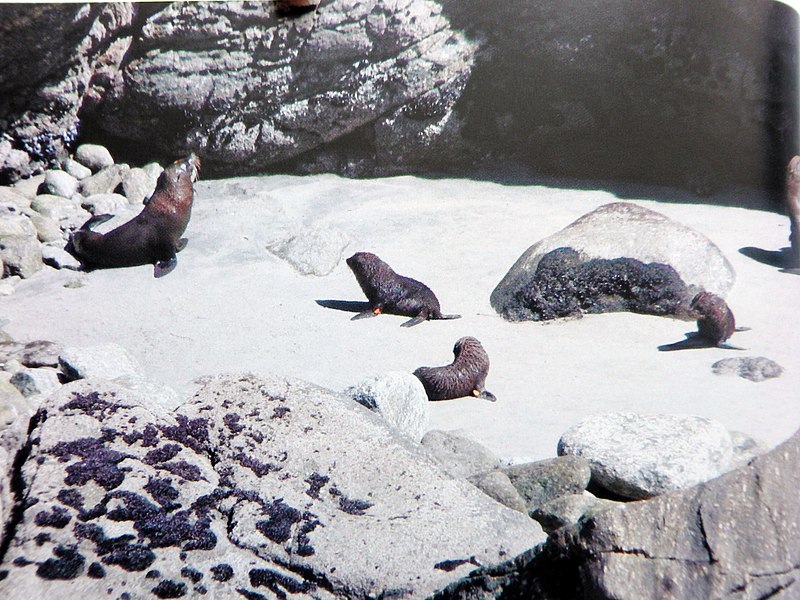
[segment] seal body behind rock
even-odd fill
[[[788,163],[785,202],[785,207],[790,219],[790,239],[791,247],[789,260],[785,266],[789,269],[800,269],[800,156],[794,156]]]
[[[496,397],[485,389],[485,382],[489,368],[489,358],[480,341],[473,337],[462,337],[456,343],[453,349],[454,359],[452,364],[441,367],[421,367],[415,370],[413,374],[422,382],[430,401],[445,400],[469,396],[473,396],[496,402]]]
[[[72,236],[64,249],[80,260],[85,270],[155,264],[154,277],[161,277],[172,271],[177,263],[176,253],[185,247],[187,240],[181,237],[189,222],[193,200],[193,183],[197,178],[201,160],[193,153],[185,159],[177,161],[168,167],[160,176],[155,191],[140,213],[130,221],[105,234],[92,231],[92,227],[109,219],[113,215],[94,215]]]
[[[747,328],[736,328],[734,315],[724,299],[710,292],[704,291],[695,295],[690,305],[690,314],[697,317],[698,336],[719,347],[741,349],[726,344],[727,340],[732,336],[735,331],[743,331]]]
[[[394,314],[412,317],[409,321],[404,322],[402,326],[409,327],[427,320],[454,319],[461,315],[446,315],[441,313],[439,301],[431,289],[424,284],[414,279],[399,275],[386,263],[374,254],[367,252],[358,252],[346,260],[368,300],[370,309],[358,314],[353,319],[375,316],[382,313]]]

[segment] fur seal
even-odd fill
[[[790,161],[787,168],[787,177],[785,201],[785,207],[790,219],[790,240],[791,246],[789,258],[786,265],[786,269],[800,269],[800,156],[794,156]]]
[[[431,289],[424,284],[414,279],[399,275],[386,263],[374,254],[367,252],[358,252],[346,260],[369,302],[369,310],[359,313],[352,320],[370,317],[384,313],[413,317],[400,326],[409,327],[427,320],[458,319],[460,315],[446,315],[441,313],[439,301]]]
[[[439,367],[421,367],[412,372],[422,383],[430,401],[451,399],[469,396],[473,396],[495,402],[496,397],[485,389],[485,382],[489,368],[489,357],[479,341],[473,337],[462,337],[455,344],[453,349],[454,359],[450,365]]]
[[[694,296],[690,304],[690,315],[696,317],[699,337],[718,347],[731,347],[724,344],[737,330],[734,315],[724,299],[710,292],[702,291]]]
[[[154,263],[154,277],[161,277],[172,271],[177,263],[176,253],[185,247],[188,240],[181,237],[189,222],[193,200],[193,182],[197,179],[200,166],[200,159],[193,153],[186,158],[175,162],[162,172],[158,180],[156,189],[139,214],[131,220],[105,234],[94,232],[90,228],[112,218],[111,214],[95,215],[70,237],[65,249],[82,263],[84,270],[135,266]]]

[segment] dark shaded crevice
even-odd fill
[[[708,562],[711,564],[717,563],[718,561],[709,543],[707,534],[705,527],[702,513],[703,507],[702,503],[700,503],[697,508],[696,515],[697,529],[701,536],[702,544],[708,555]]]
[[[17,529],[22,520],[26,508],[25,499],[25,483],[22,473],[22,468],[30,456],[34,442],[30,437],[32,432],[47,419],[47,410],[40,409],[30,419],[27,431],[27,439],[17,453],[14,459],[10,481],[10,488],[13,498],[13,504],[10,514],[3,531],[4,536],[0,548],[0,566],[4,563],[6,555],[13,539],[15,538]]]

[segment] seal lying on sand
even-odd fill
[[[382,313],[394,314],[413,317],[400,326],[409,327],[427,320],[456,319],[461,315],[445,315],[441,313],[439,302],[432,290],[418,280],[396,274],[390,266],[374,254],[367,252],[358,252],[346,260],[368,300],[370,309],[355,316],[352,320],[375,316]]]
[[[112,218],[110,214],[96,215],[91,218],[72,236],[64,249],[79,260],[85,270],[155,264],[154,277],[161,277],[172,271],[177,263],[176,253],[185,247],[187,240],[181,237],[189,222],[193,200],[193,182],[197,179],[201,161],[194,153],[186,158],[175,162],[162,172],[157,183],[156,190],[136,217],[106,234],[94,232],[90,228]]]
[[[734,315],[724,299],[710,292],[702,291],[694,296],[689,307],[689,315],[697,319],[698,332],[687,335],[688,339],[664,346],[660,346],[659,350],[665,351],[682,349],[715,347],[738,350],[744,350],[742,348],[730,345],[726,342],[735,332],[750,330],[746,327],[736,327]]]
[[[473,396],[495,402],[496,398],[492,393],[485,390],[485,382],[489,368],[489,359],[487,354],[479,341],[473,337],[462,337],[456,343],[453,349],[454,359],[452,364],[441,367],[421,367],[415,370],[413,374],[422,382],[430,401],[445,400],[469,396]]]

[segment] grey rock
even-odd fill
[[[437,430],[431,430],[422,438],[421,443],[449,475],[458,478],[465,478],[488,471],[494,470],[500,466],[500,459],[487,448],[470,437],[467,433],[460,430],[445,431]]]
[[[19,210],[21,210],[29,207],[31,198],[28,197],[19,191],[16,187],[0,186],[0,205],[10,205],[14,206]],[[34,191],[34,197],[35,195],[35,189]]]
[[[62,372],[67,381],[92,378],[111,380],[121,377],[136,377],[141,375],[140,367],[133,357],[123,348],[115,344],[104,344],[95,346],[77,347],[65,347],[59,356],[59,365]]]
[[[58,372],[52,368],[43,367],[34,369],[24,368],[14,373],[9,382],[16,387],[25,398],[40,395],[47,395],[58,389],[61,385],[58,376]]]
[[[488,471],[490,472],[481,473],[467,477],[470,482],[490,497],[502,504],[510,508],[527,514],[527,507],[525,501],[511,482],[508,476],[500,470]]]
[[[712,371],[718,375],[736,375],[754,382],[760,382],[772,378],[780,377],[784,371],[783,367],[772,360],[765,357],[737,357],[719,360],[712,365]]]
[[[64,269],[79,270],[81,266],[81,262],[67,252],[60,246],[43,245],[41,248],[42,252],[42,260],[44,264],[57,269]]]
[[[71,198],[78,190],[78,182],[76,178],[64,171],[58,170],[50,170],[45,173],[45,179],[42,185],[42,193],[55,195],[67,198]]]
[[[85,196],[91,196],[97,194],[113,194],[130,171],[130,166],[122,164],[112,164],[103,168],[91,176],[81,181],[79,187],[80,193]]]
[[[30,277],[42,268],[42,255],[41,246],[36,237],[11,235],[0,238],[0,258],[4,265],[4,276],[10,276],[17,275],[23,278]]]
[[[409,373],[401,372],[388,372],[378,376],[371,377],[345,390],[344,394],[369,409],[379,414],[391,425],[415,441],[420,441],[428,428],[429,414],[428,398],[422,385],[417,378]]]
[[[149,177],[154,180],[157,181],[164,169],[160,164],[155,162],[151,162],[143,166],[142,168]]]
[[[119,194],[103,193],[99,193],[90,195],[84,198],[81,203],[82,208],[95,215],[104,214],[115,214],[128,209],[129,207],[127,199],[123,196]]]
[[[0,529],[0,546],[4,545],[7,532],[5,525],[8,522],[15,503],[15,495],[12,483],[14,475],[14,464],[19,452],[23,447],[26,441],[30,418],[33,412],[24,398],[16,388],[6,379],[0,376],[0,521],[3,525]]]
[[[147,407],[155,407],[159,410],[164,411],[172,411],[185,401],[175,390],[168,386],[160,384],[142,375],[124,374],[112,379],[113,383],[130,391],[139,397],[145,402]]]
[[[103,146],[95,144],[82,144],[76,148],[74,156],[75,161],[87,168],[96,173],[108,167],[114,165],[114,161],[108,149]]]
[[[594,482],[617,495],[633,499],[647,498],[668,492],[687,488],[718,476],[732,467],[733,448],[730,434],[721,424],[700,416],[674,415],[642,415],[631,413],[615,413],[593,416],[571,428],[560,437],[557,454],[582,456],[591,463],[592,478]]]
[[[625,505],[624,503],[598,498],[587,492],[580,494],[568,494],[545,502],[530,512],[530,516],[542,525],[543,529],[548,533],[567,525],[575,524],[586,518],[590,518],[604,511]]]
[[[407,106],[414,116],[436,124],[450,113],[467,78],[477,44],[451,28],[438,3],[427,0],[404,0],[392,3],[348,0],[327,4],[316,11],[289,21],[276,13],[273,3],[247,5],[232,3],[173,4],[153,15],[142,27],[138,43],[150,49],[127,62],[113,90],[97,108],[100,127],[121,137],[153,145],[168,154],[178,154],[188,147],[195,149],[212,169],[228,172],[262,171],[265,166],[295,158],[340,140],[374,165],[376,141],[369,141],[375,123]],[[181,120],[179,137],[153,135],[153,131],[176,130],[175,120]],[[418,109],[414,101],[426,94],[432,97],[428,111]],[[433,145],[436,127],[428,128],[426,146]],[[384,166],[396,172],[397,164],[388,156]],[[351,133],[358,137],[356,145],[343,138]],[[347,149],[336,156],[347,162]],[[416,128],[404,137],[411,140]]]
[[[800,483],[800,431],[791,439],[749,465],[697,486],[599,514],[585,523],[553,532],[545,544],[501,565],[481,569],[434,596],[435,600],[497,597],[569,600],[576,598],[620,598],[646,600],[701,598],[794,598],[800,570],[800,504],[796,499]]]
[[[341,231],[318,226],[313,226],[291,234],[287,237],[275,241],[267,246],[268,250],[291,265],[295,270],[304,275],[324,276],[330,274],[342,259],[343,252],[349,243],[348,239]]]
[[[153,176],[153,168],[149,171],[143,168],[131,168],[129,172],[122,178],[122,188],[124,195],[130,204],[140,205],[154,193],[157,183],[158,175]]]
[[[732,465],[736,468],[744,466],[748,464],[757,457],[767,453],[770,449],[761,442],[760,442],[745,433],[737,431],[730,431],[733,448],[733,452]]]
[[[555,458],[529,463],[514,465],[502,469],[524,500],[529,511],[533,510],[542,504],[558,497],[568,494],[578,494],[584,491],[589,484],[591,473],[589,462],[584,458],[577,456],[560,456]]]
[[[58,594],[97,597],[122,586],[131,597],[150,597],[152,590],[222,598],[255,594],[291,598],[362,598],[398,595],[424,597],[480,564],[492,564],[545,539],[540,527],[529,518],[499,505],[464,481],[448,478],[407,438],[395,434],[378,417],[342,396],[299,381],[245,376],[221,376],[207,381],[194,398],[172,415],[144,405],[134,393],[111,385],[100,389],[90,381],[70,383],[46,400],[31,438],[36,440],[21,470],[24,497],[39,499],[25,506],[2,566],[9,574],[0,583],[0,595]]]
[[[41,173],[16,181],[10,189],[15,193],[28,199],[28,207],[31,201],[40,193],[38,191],[44,181],[45,177],[45,173]]]
[[[22,153],[0,154],[0,177],[14,180],[58,165],[68,154],[78,135],[79,113],[89,112],[93,104],[107,92],[111,81],[107,75],[116,72],[132,39],[129,32],[138,9],[134,3],[109,3],[105,4],[40,5],[32,8],[4,4],[0,17],[8,28],[0,44],[0,55],[5,59],[0,84],[16,102],[4,105],[0,118],[8,125],[3,128],[5,139]]]
[[[20,236],[25,237],[35,237],[37,233],[36,227],[29,217],[23,214],[15,213],[9,213],[5,214],[0,214],[0,238],[10,237],[8,236],[16,237]]]
[[[71,200],[57,196],[51,195],[39,195],[34,198],[31,203],[31,209],[58,222],[59,226],[62,230],[78,228],[87,220],[91,217],[91,214],[83,209],[79,204]]]
[[[15,276],[7,276],[0,280],[0,296],[8,296],[14,293],[17,285],[21,279],[19,276],[13,275]],[[0,266],[5,267],[2,260],[2,256],[0,256]]]
[[[61,166],[64,171],[69,174],[77,180],[82,180],[92,175],[92,170],[71,158],[68,158],[62,161]]]
[[[36,230],[37,239],[43,243],[58,241],[62,241],[64,237],[57,221],[51,218],[31,210],[29,217]]]
[[[19,361],[21,365],[31,368],[48,367],[58,367],[58,357],[62,349],[61,345],[53,342],[41,340],[37,340],[25,343],[17,342],[10,340],[0,342],[0,363],[5,363],[11,360],[15,360]]]
[[[703,235],[656,212],[628,202],[616,202],[602,206],[583,216],[560,231],[536,243],[523,253],[492,292],[490,300],[493,308],[505,318],[514,320],[535,318],[524,301],[525,293],[530,287],[541,258],[557,248],[571,248],[577,251],[582,259],[598,258],[602,259],[631,258],[646,264],[657,263],[671,266],[689,288],[686,300],[686,306],[695,290],[703,289],[724,297],[736,281],[733,268],[716,245]]]

